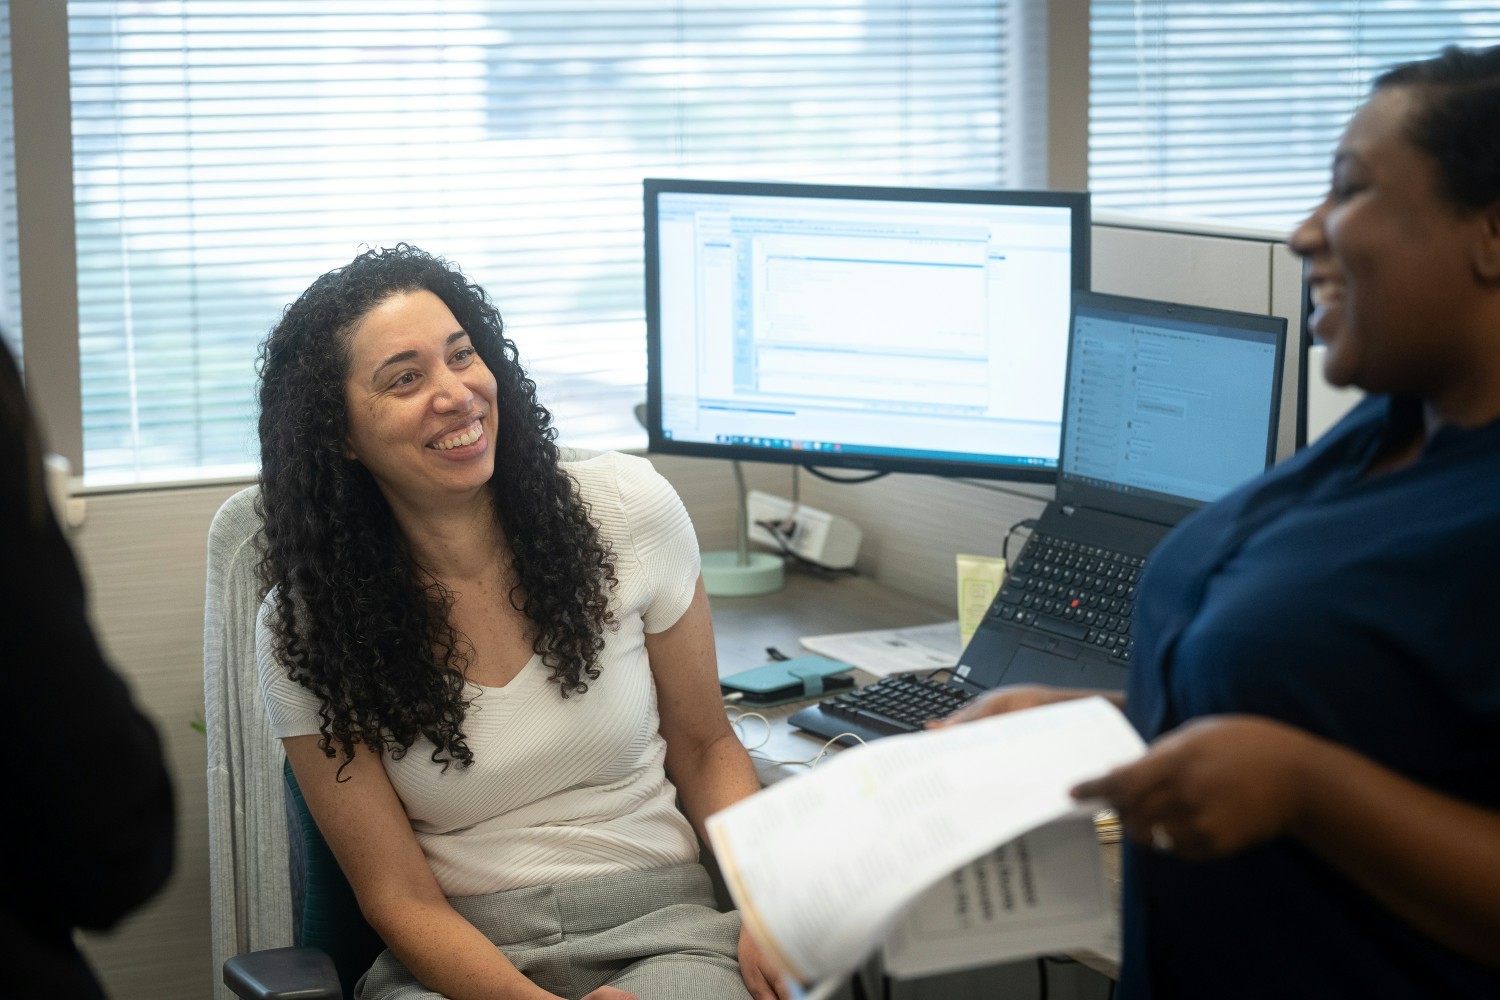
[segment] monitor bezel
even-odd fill
[[[847,185],[656,178],[644,179],[645,310],[647,334],[647,394],[645,417],[649,452],[710,458],[765,462],[872,473],[895,472],[1018,482],[1054,483],[1058,466],[1014,465],[967,461],[960,458],[923,458],[819,452],[814,456],[802,451],[737,444],[690,442],[665,437],[662,425],[662,389],[658,205],[662,193],[745,195],[763,197],[918,202],[1064,208],[1071,212],[1071,279],[1074,292],[1089,288],[1091,261],[1091,209],[1089,193],[1024,190]]]

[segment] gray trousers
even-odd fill
[[[479,896],[450,898],[455,909],[489,938],[520,971],[545,990],[575,1000],[606,983],[635,994],[643,1000],[749,1000],[736,960],[740,922],[738,914],[717,911],[708,874],[699,864],[689,864],[600,877],[561,885],[523,888]],[[442,1000],[442,995],[427,989],[388,950],[382,953],[356,990],[356,1000]]]

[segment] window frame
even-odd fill
[[[9,5],[13,86],[13,118],[17,137],[26,136],[26,142],[16,142],[17,251],[21,298],[20,305],[23,362],[28,396],[37,415],[49,450],[65,457],[76,472],[81,472],[83,453],[82,405],[79,372],[79,332],[73,202],[71,128],[57,126],[71,121],[66,3],[13,3]]]

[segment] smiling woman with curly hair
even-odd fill
[[[711,627],[691,524],[672,488],[642,459],[609,453],[573,462],[560,456],[550,418],[486,294],[451,265],[411,246],[369,251],[319,279],[287,310],[260,350],[261,512],[264,526],[263,605],[256,643],[268,713],[320,829],[331,845],[369,921],[389,947],[367,976],[360,997],[590,997],[774,997],[773,974],[733,915],[716,913],[694,835],[708,815],[757,789],[755,773],[721,709]]]
[[[535,626],[534,646],[563,696],[583,692],[597,675],[602,630],[613,621],[605,588],[614,581],[612,560],[568,475],[561,469],[549,412],[537,402],[535,386],[520,367],[514,343],[503,335],[500,316],[481,290],[437,259],[402,245],[386,253],[366,253],[346,267],[320,277],[289,309],[261,350],[261,504],[266,546],[261,582],[275,594],[273,630],[287,661],[298,664],[297,679],[328,699],[323,732],[347,760],[357,741],[383,747],[399,756],[421,735],[434,745],[433,760],[473,762],[463,734],[465,650],[447,617],[453,594],[419,566],[374,475],[346,449],[347,408],[344,387],[351,327],[377,304],[397,294],[426,289],[445,304],[496,381],[495,408],[505,433],[494,442],[494,474],[486,484],[490,502],[511,549],[515,587],[508,596]],[[427,649],[445,669],[434,671]]]

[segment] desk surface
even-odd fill
[[[954,618],[953,612],[880,585],[865,577],[848,576],[825,579],[789,570],[783,590],[761,597],[712,597],[710,603],[714,623],[719,674],[724,676],[770,662],[766,647],[773,647],[787,656],[804,655],[798,639],[803,636],[930,624]],[[785,725],[784,719],[811,701],[755,710],[771,722],[770,729],[752,717],[739,723],[741,739],[749,747],[763,783],[804,771],[806,767],[775,762],[812,760],[826,742]],[[859,684],[872,678],[860,670],[855,672]]]
[[[817,578],[789,569],[784,588],[774,594],[757,597],[713,597],[709,600],[714,623],[719,673],[723,676],[768,662],[767,647],[772,647],[789,656],[801,655],[800,636],[930,624],[954,618],[954,612],[884,587],[865,577]],[[810,761],[820,753],[825,741],[787,726],[784,719],[809,703],[802,702],[758,710],[769,722],[769,730],[755,719],[744,719],[738,725],[742,741],[752,748],[752,759],[764,784],[807,770],[805,765],[786,762]],[[1118,974],[1114,962],[1089,952],[1074,955],[1079,961],[1113,978]],[[1105,849],[1105,866],[1118,890],[1118,849]],[[867,673],[855,671],[860,684],[871,679]]]
[[[798,640],[801,636],[928,624],[952,619],[956,613],[878,584],[863,575],[820,579],[789,568],[783,589],[761,597],[710,597],[721,676],[768,662],[766,647],[772,645],[788,655],[800,655]]]

